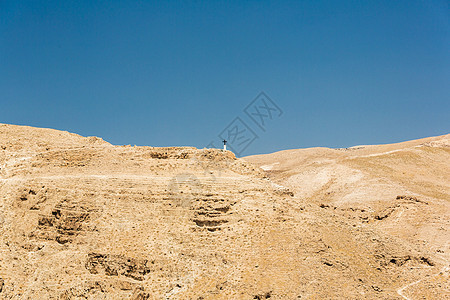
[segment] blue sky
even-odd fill
[[[364,144],[388,143],[450,133],[450,7],[447,1],[208,1],[202,2],[160,1],[0,1],[0,122],[65,130],[88,136],[99,136],[114,144],[204,147],[214,140],[237,116],[259,137],[239,155],[267,153],[285,149],[319,146],[342,147]],[[268,119],[263,132],[245,113],[244,109],[263,90],[283,112],[281,116]]]

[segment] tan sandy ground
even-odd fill
[[[307,149],[246,158],[272,171],[266,172],[227,151],[184,147],[168,148],[114,146],[96,137],[86,137],[55,130],[0,124],[0,299],[405,299],[445,299],[448,295],[448,237],[449,153],[445,137],[435,138],[436,142],[420,147],[414,147],[430,140],[402,145],[372,146],[356,150]],[[379,156],[375,154],[401,149]]]

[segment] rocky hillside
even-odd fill
[[[439,140],[410,151],[406,160],[397,157],[401,151],[385,150],[394,156],[386,160],[363,149],[312,149],[307,156],[272,156],[237,159],[231,152],[213,149],[114,146],[96,137],[87,137],[55,130],[0,124],[0,299],[364,299],[442,299],[448,291],[448,274],[445,270],[448,248],[444,241],[448,232],[448,174],[449,150]],[[396,169],[389,177],[380,177],[379,171]],[[426,178],[433,173],[434,178],[417,185],[415,180]],[[420,161],[421,151],[430,156],[430,160]],[[403,174],[413,164],[414,172]]]
[[[403,245],[408,245],[420,250],[434,266],[442,266],[429,275],[419,275],[424,269],[432,270],[429,266],[408,266],[407,276],[411,276],[410,283],[399,288],[398,292],[404,299],[450,299],[449,273],[450,247],[450,135],[441,136],[387,145],[358,146],[340,149],[318,148],[291,150],[283,151],[271,154],[247,157],[246,160],[255,163],[265,170],[267,176],[273,181],[288,187],[296,194],[297,201],[315,204],[325,211],[344,217],[353,227],[374,230],[396,239]],[[409,258],[401,260],[395,259],[395,264],[406,265],[410,262]]]

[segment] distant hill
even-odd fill
[[[450,134],[394,144],[380,145],[367,145],[341,149],[319,148],[288,150],[265,155],[248,156],[244,159],[261,167],[270,179],[291,189],[301,201],[316,204],[324,210],[343,217],[353,226],[373,229],[419,249],[434,261],[441,263],[445,272],[426,277],[420,276],[418,269],[412,268],[407,272],[413,281],[420,281],[402,290],[401,294],[412,299],[442,299],[446,297],[429,294],[434,290],[450,297],[449,284],[440,286],[433,282],[441,283],[448,278],[448,271],[450,252]]]

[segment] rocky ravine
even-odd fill
[[[444,257],[439,257],[414,241],[373,224],[395,217],[399,207],[431,207],[432,195],[422,196],[405,192],[403,198],[393,199],[392,212],[382,212],[365,222],[363,212],[343,211],[327,196],[329,191],[317,183],[323,193],[293,185],[290,190],[280,185],[289,185],[279,178],[269,179],[275,173],[269,174],[243,159],[236,159],[231,152],[211,149],[114,146],[98,138],[81,136],[55,130],[0,124],[0,299],[319,299],[415,299],[412,293],[442,300],[447,288]],[[436,192],[445,196],[448,178],[441,178],[445,188]],[[407,285],[419,281],[427,289]],[[348,188],[358,195],[358,186]],[[443,232],[447,232],[449,226],[442,222]],[[444,254],[447,250],[439,245]]]

